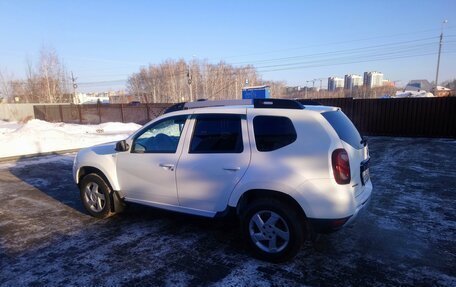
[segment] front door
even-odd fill
[[[158,204],[178,205],[178,201],[175,177],[177,163],[182,150],[182,141],[186,121],[188,116],[175,116],[152,123],[135,136],[132,143],[132,147],[130,152],[118,153],[117,166],[117,172],[120,186],[124,196],[127,200],[141,203]]]

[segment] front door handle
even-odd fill
[[[239,171],[240,169],[240,167],[236,167],[232,168],[224,167],[223,170],[232,171]]]
[[[174,171],[174,164],[165,164],[161,163],[158,165],[164,169],[171,170],[169,171]]]

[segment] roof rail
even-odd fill
[[[180,103],[173,105],[165,110],[164,114],[175,111],[182,110],[199,108],[210,107],[235,106],[245,106],[249,105],[255,108],[265,108],[288,109],[304,109],[304,106],[300,103],[298,101],[286,99],[243,99],[241,100],[224,100],[206,101],[186,102]]]
[[[315,100],[309,99],[303,99],[299,100],[296,101],[300,102],[303,105],[322,105],[321,103]]]
[[[252,100],[224,100],[204,101],[188,102],[185,104],[185,108],[190,109],[197,108],[210,107],[231,106],[248,105],[252,105]]]
[[[294,100],[284,99],[253,99],[254,108],[266,108],[287,109],[304,109],[304,106],[300,103]]]
[[[165,111],[162,113],[165,114],[176,111],[184,110],[185,108],[184,109],[186,102],[182,102],[180,103],[174,104],[167,108],[166,107]]]

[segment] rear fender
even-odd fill
[[[273,182],[265,182],[253,182],[247,183],[237,187],[236,188],[231,195],[229,200],[228,205],[232,207],[237,207],[240,199],[245,193],[251,190],[264,190],[275,191],[291,196],[300,206],[305,214],[307,215],[312,213],[310,206],[304,198],[298,192],[298,191],[287,185],[281,183]]]

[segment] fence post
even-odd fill
[[[101,103],[97,102],[97,109],[99,118],[99,122],[101,125],[101,109],[100,104]]]
[[[148,103],[146,103],[146,107],[147,117],[147,121],[150,121],[151,120],[149,110],[150,108]]]
[[[121,115],[121,120],[123,124],[124,122],[124,116],[123,105],[122,103],[120,107]]]
[[[79,119],[80,124],[82,124],[82,116],[81,105],[76,106],[78,107],[78,111]]]
[[[59,105],[59,111],[61,122],[64,122],[63,119],[62,105]]]

